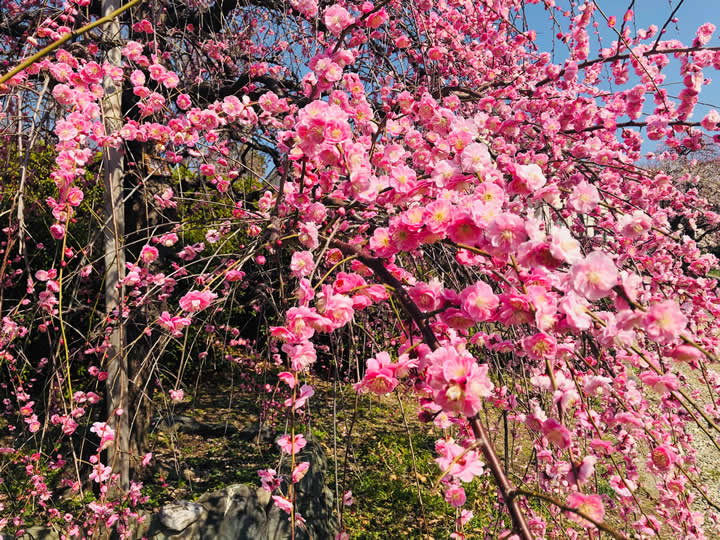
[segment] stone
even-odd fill
[[[133,527],[132,539],[146,538],[150,540],[291,540],[289,515],[273,504],[270,494],[261,488],[242,484],[234,484],[217,491],[201,495],[197,501],[177,501],[167,505],[154,514],[143,514],[144,522]],[[296,529],[295,540],[324,540],[334,538],[339,527],[334,511],[334,495],[327,485],[327,458],[321,445],[311,437],[307,437],[307,446],[297,456],[297,462],[308,461],[310,466],[305,476],[296,486],[296,496],[297,510],[306,521],[304,529],[300,524]],[[60,536],[49,528],[37,527],[26,531],[23,540],[56,540]],[[283,485],[283,492],[287,493],[287,485]]]
[[[162,524],[167,528],[174,531],[181,531],[185,529],[190,525],[202,517],[205,518],[207,513],[203,505],[187,501],[179,501],[179,502],[167,505],[161,509],[159,518]]]
[[[25,529],[24,534],[19,537],[22,540],[59,540],[60,536],[59,533],[48,527],[43,527],[37,526]],[[11,537],[2,535],[0,540]]]

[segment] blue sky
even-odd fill
[[[669,24],[663,39],[678,39],[690,46],[699,25],[710,21],[718,27],[709,45],[720,46],[720,0],[684,0],[676,15],[678,22]],[[526,12],[528,27],[536,30],[538,36],[536,43],[541,50],[552,51],[554,40],[555,62],[562,63],[567,55],[567,47],[553,38],[558,29],[553,30],[547,12],[540,4],[526,7]],[[633,9],[635,14],[635,24],[630,27],[633,32],[637,29],[646,28],[653,24],[661,28],[672,12],[679,5],[679,0],[635,0]],[[698,122],[712,106],[720,111],[720,72],[705,68],[705,77],[714,80],[711,84],[703,88],[700,97],[701,104],[697,107],[692,119]],[[616,29],[620,28],[623,16],[631,4],[631,0],[596,0],[598,7],[608,16],[615,15],[617,19]],[[674,61],[664,70],[667,75],[665,86],[670,95],[676,95],[682,88],[682,79],[679,73],[678,62]],[[603,48],[609,46],[617,37],[615,33],[609,29],[603,17],[596,10],[595,19],[600,24],[598,29]],[[597,35],[591,34],[590,44],[591,48],[590,58],[595,58],[600,47]],[[569,6],[569,0],[555,0],[559,6]],[[567,19],[559,17],[561,24],[566,25]],[[647,145],[646,150],[653,150],[654,146]],[[632,79],[628,85],[635,85]]]

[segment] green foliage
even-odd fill
[[[236,194],[243,193],[244,196],[231,196],[218,192],[204,181],[200,181],[197,172],[185,164],[174,168],[172,174],[171,185],[179,199],[177,210],[179,222],[182,226],[183,239],[186,244],[191,244],[205,241],[205,235],[209,229],[216,228],[226,220],[234,220],[233,213],[234,207],[232,200],[247,200],[249,195],[261,189],[263,184],[253,175],[243,175],[233,180],[230,185],[229,192]],[[231,254],[240,252],[240,246],[248,242],[248,237],[243,234],[235,234],[231,237],[223,239],[217,247],[219,253]]]

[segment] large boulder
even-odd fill
[[[154,540],[184,539],[193,540],[283,540],[291,538],[288,515],[273,504],[269,493],[262,489],[242,484],[236,484],[202,496],[196,502],[180,501],[167,505],[149,519],[136,533],[136,538],[145,537]],[[306,475],[297,485],[297,509],[306,521],[309,532],[296,527],[296,540],[333,539],[338,531],[338,523],[333,514],[334,506],[333,492],[327,487],[327,458],[321,446],[314,439],[308,439],[308,443],[298,457],[298,461],[310,461],[310,467]]]

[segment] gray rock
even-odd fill
[[[203,506],[199,504],[187,501],[180,501],[180,502],[167,505],[161,509],[159,518],[162,524],[167,528],[174,531],[181,531],[202,517],[206,517],[207,512]]]
[[[240,430],[234,426],[228,423],[203,423],[191,417],[182,415],[172,415],[165,417],[155,417],[153,423],[158,430],[169,433],[178,432],[206,437],[231,437],[236,436],[241,440],[248,441],[256,439],[263,441],[269,441],[274,434],[269,427],[254,423]]]
[[[38,526],[25,529],[24,535],[18,537],[22,540],[59,540],[60,536],[59,533],[48,527],[43,527]],[[11,538],[8,536],[0,536],[0,539]]]
[[[291,538],[289,515],[273,504],[270,495],[263,489],[241,484],[235,484],[218,491],[203,495],[194,503],[179,501],[165,507],[150,520],[150,526],[140,535],[155,540],[285,540]],[[327,459],[321,445],[309,437],[308,444],[298,456],[297,461],[310,461],[310,467],[306,475],[297,485],[296,502],[298,511],[306,521],[306,531],[300,526],[296,527],[295,540],[333,539],[338,529],[338,523],[333,514],[334,506],[333,492],[327,487]],[[188,516],[183,523],[178,516]],[[167,516],[173,516],[173,521],[167,521]]]

